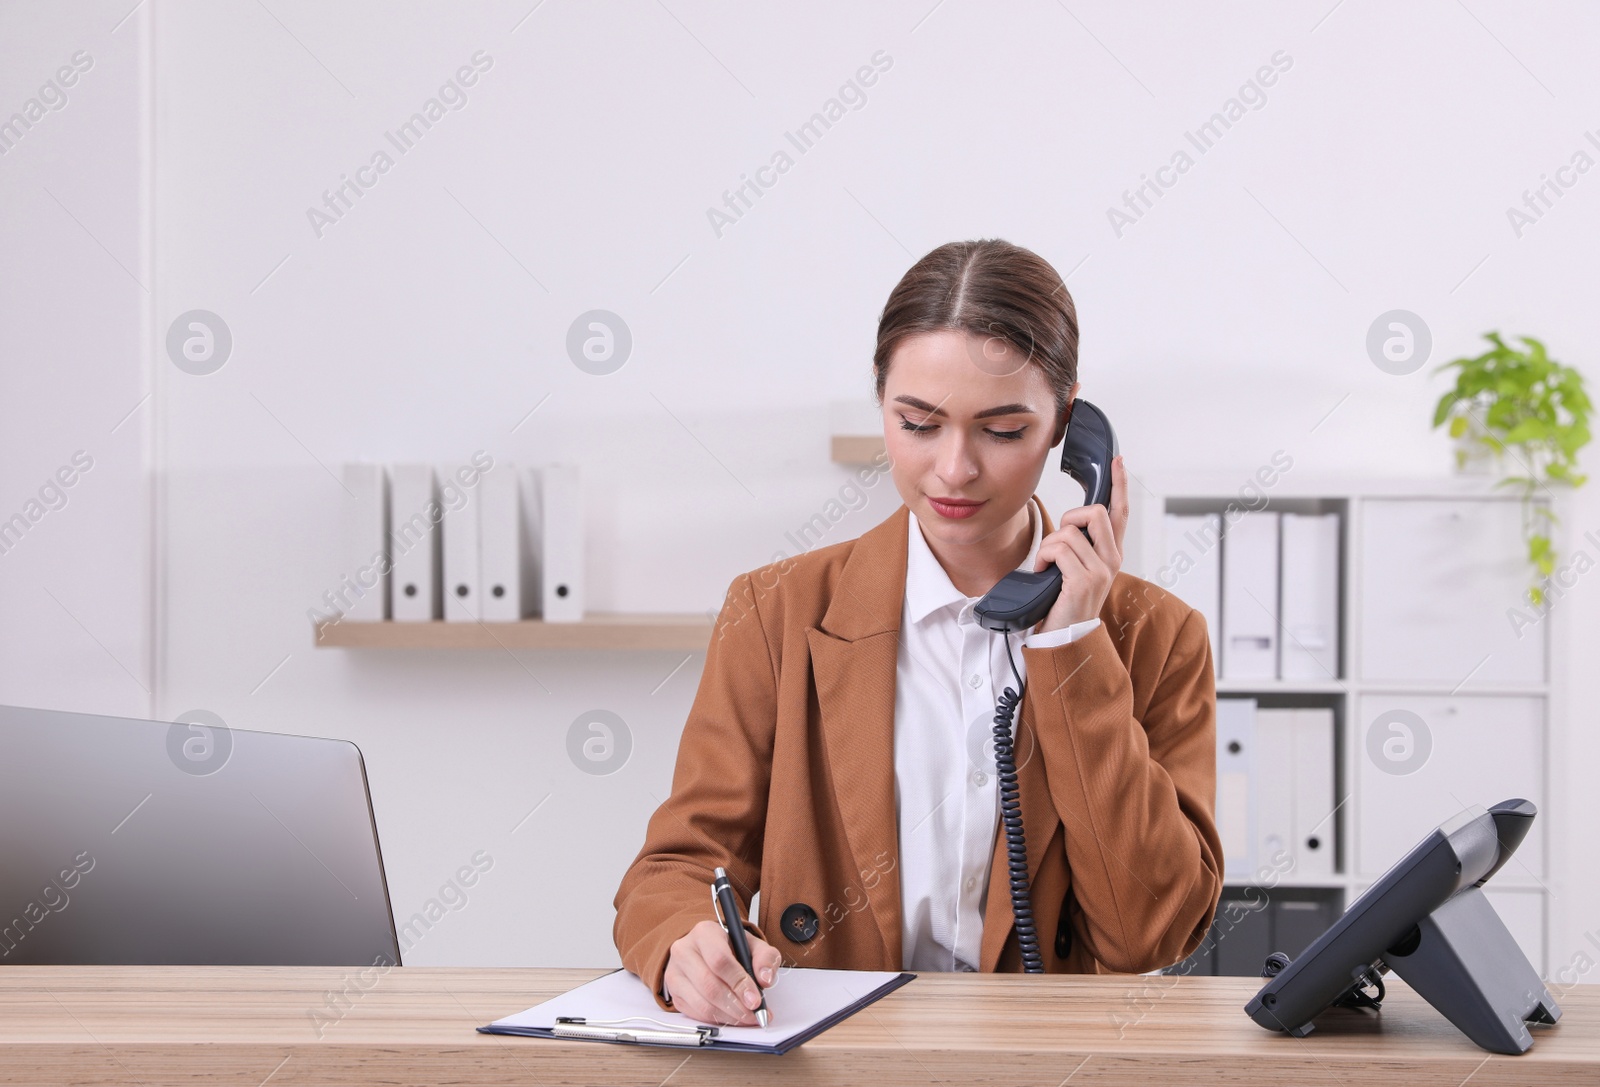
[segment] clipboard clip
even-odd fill
[[[554,1036],[626,1042],[694,1046],[706,1045],[715,1039],[719,1032],[717,1027],[700,1025],[689,1027],[666,1023],[643,1015],[613,1020],[588,1019],[584,1017],[557,1016],[552,1031]],[[647,1027],[632,1027],[631,1023],[653,1024]]]

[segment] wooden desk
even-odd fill
[[[316,968],[0,967],[0,1084],[236,1084],[242,1087],[363,1084],[740,1084],[845,1084],[858,1087],[932,1083],[1038,1085],[1348,1084],[1369,1087],[1392,1081],[1407,1087],[1600,1083],[1600,986],[1575,986],[1557,994],[1565,1015],[1555,1027],[1535,1027],[1535,1048],[1521,1057],[1492,1056],[1476,1048],[1400,981],[1391,977],[1383,1014],[1340,1011],[1325,1016],[1314,1033],[1300,1040],[1262,1030],[1241,1011],[1256,983],[1243,978],[1050,977],[926,975],[786,1056],[716,1053],[479,1035],[473,1029],[596,976],[597,971],[407,968],[379,972]]]

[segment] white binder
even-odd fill
[[[1281,549],[1281,575],[1282,641],[1280,655],[1282,679],[1323,681],[1337,678],[1340,633],[1338,615],[1340,516],[1336,513],[1308,515],[1282,514]]]
[[[523,535],[520,477],[514,465],[500,460],[479,479],[477,501],[479,515],[480,597],[482,619],[494,621],[518,621],[526,615],[525,582],[522,575]]]
[[[389,513],[387,480],[382,464],[347,463],[342,466],[343,485],[354,497],[346,502],[338,587],[334,593],[348,605],[343,608],[343,619],[356,621],[381,621],[389,618],[389,591],[387,530]]]
[[[1222,625],[1223,648],[1221,678],[1228,680],[1277,678],[1278,622],[1279,516],[1276,512],[1248,511],[1226,527],[1223,540]]]
[[[449,622],[477,622],[481,617],[479,590],[480,555],[479,550],[479,516],[481,479],[473,486],[465,486],[453,479],[440,490],[444,507],[441,534],[444,600],[442,617]]]
[[[539,572],[541,615],[546,622],[575,622],[583,619],[585,604],[584,591],[583,513],[578,467],[566,465],[546,465],[540,473],[540,529]]]
[[[1279,868],[1278,855],[1286,852],[1292,866],[1286,870],[1296,878],[1332,878],[1337,847],[1337,818],[1335,814],[1333,712],[1329,708],[1258,709],[1256,716],[1257,850],[1263,864]]]
[[[1203,614],[1211,643],[1213,669],[1220,663],[1221,603],[1221,514],[1182,515],[1167,513],[1165,517],[1165,533],[1164,548],[1157,571],[1157,582]]]
[[[1225,878],[1230,881],[1248,881],[1254,877],[1256,869],[1256,776],[1254,768],[1257,763],[1256,723],[1257,707],[1255,699],[1223,697],[1217,699],[1216,724],[1216,824],[1223,851]]]
[[[1294,875],[1300,874],[1300,860],[1296,847],[1293,790],[1296,773],[1294,764],[1296,711],[1292,709],[1261,709],[1256,712],[1256,772],[1257,800],[1256,849],[1262,865]],[[1293,866],[1285,870],[1283,860],[1286,855]]]
[[[400,464],[392,469],[391,510],[389,537],[393,565],[392,582],[393,618],[397,621],[429,621],[439,617],[439,542],[438,520],[440,511],[432,466],[423,464]]]
[[[1310,878],[1331,877],[1334,873],[1337,818],[1335,814],[1333,710],[1329,708],[1301,708],[1293,711],[1293,821],[1296,874]]]

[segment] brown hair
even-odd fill
[[[903,276],[889,296],[880,318],[874,364],[876,397],[881,404],[891,354],[902,338],[911,334],[952,329],[1005,340],[1028,359],[1039,363],[1054,390],[1057,414],[1066,408],[1071,387],[1076,383],[1079,334],[1074,303],[1064,283],[1051,264],[1033,252],[998,238],[946,243],[919,259]]]

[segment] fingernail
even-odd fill
[[[758,993],[752,989],[747,988],[742,991],[742,998],[745,1005],[752,1010],[756,1008],[760,1003],[760,997]]]
[[[774,973],[771,968],[766,968],[761,973],[761,980],[764,985],[770,987],[773,981]]]

